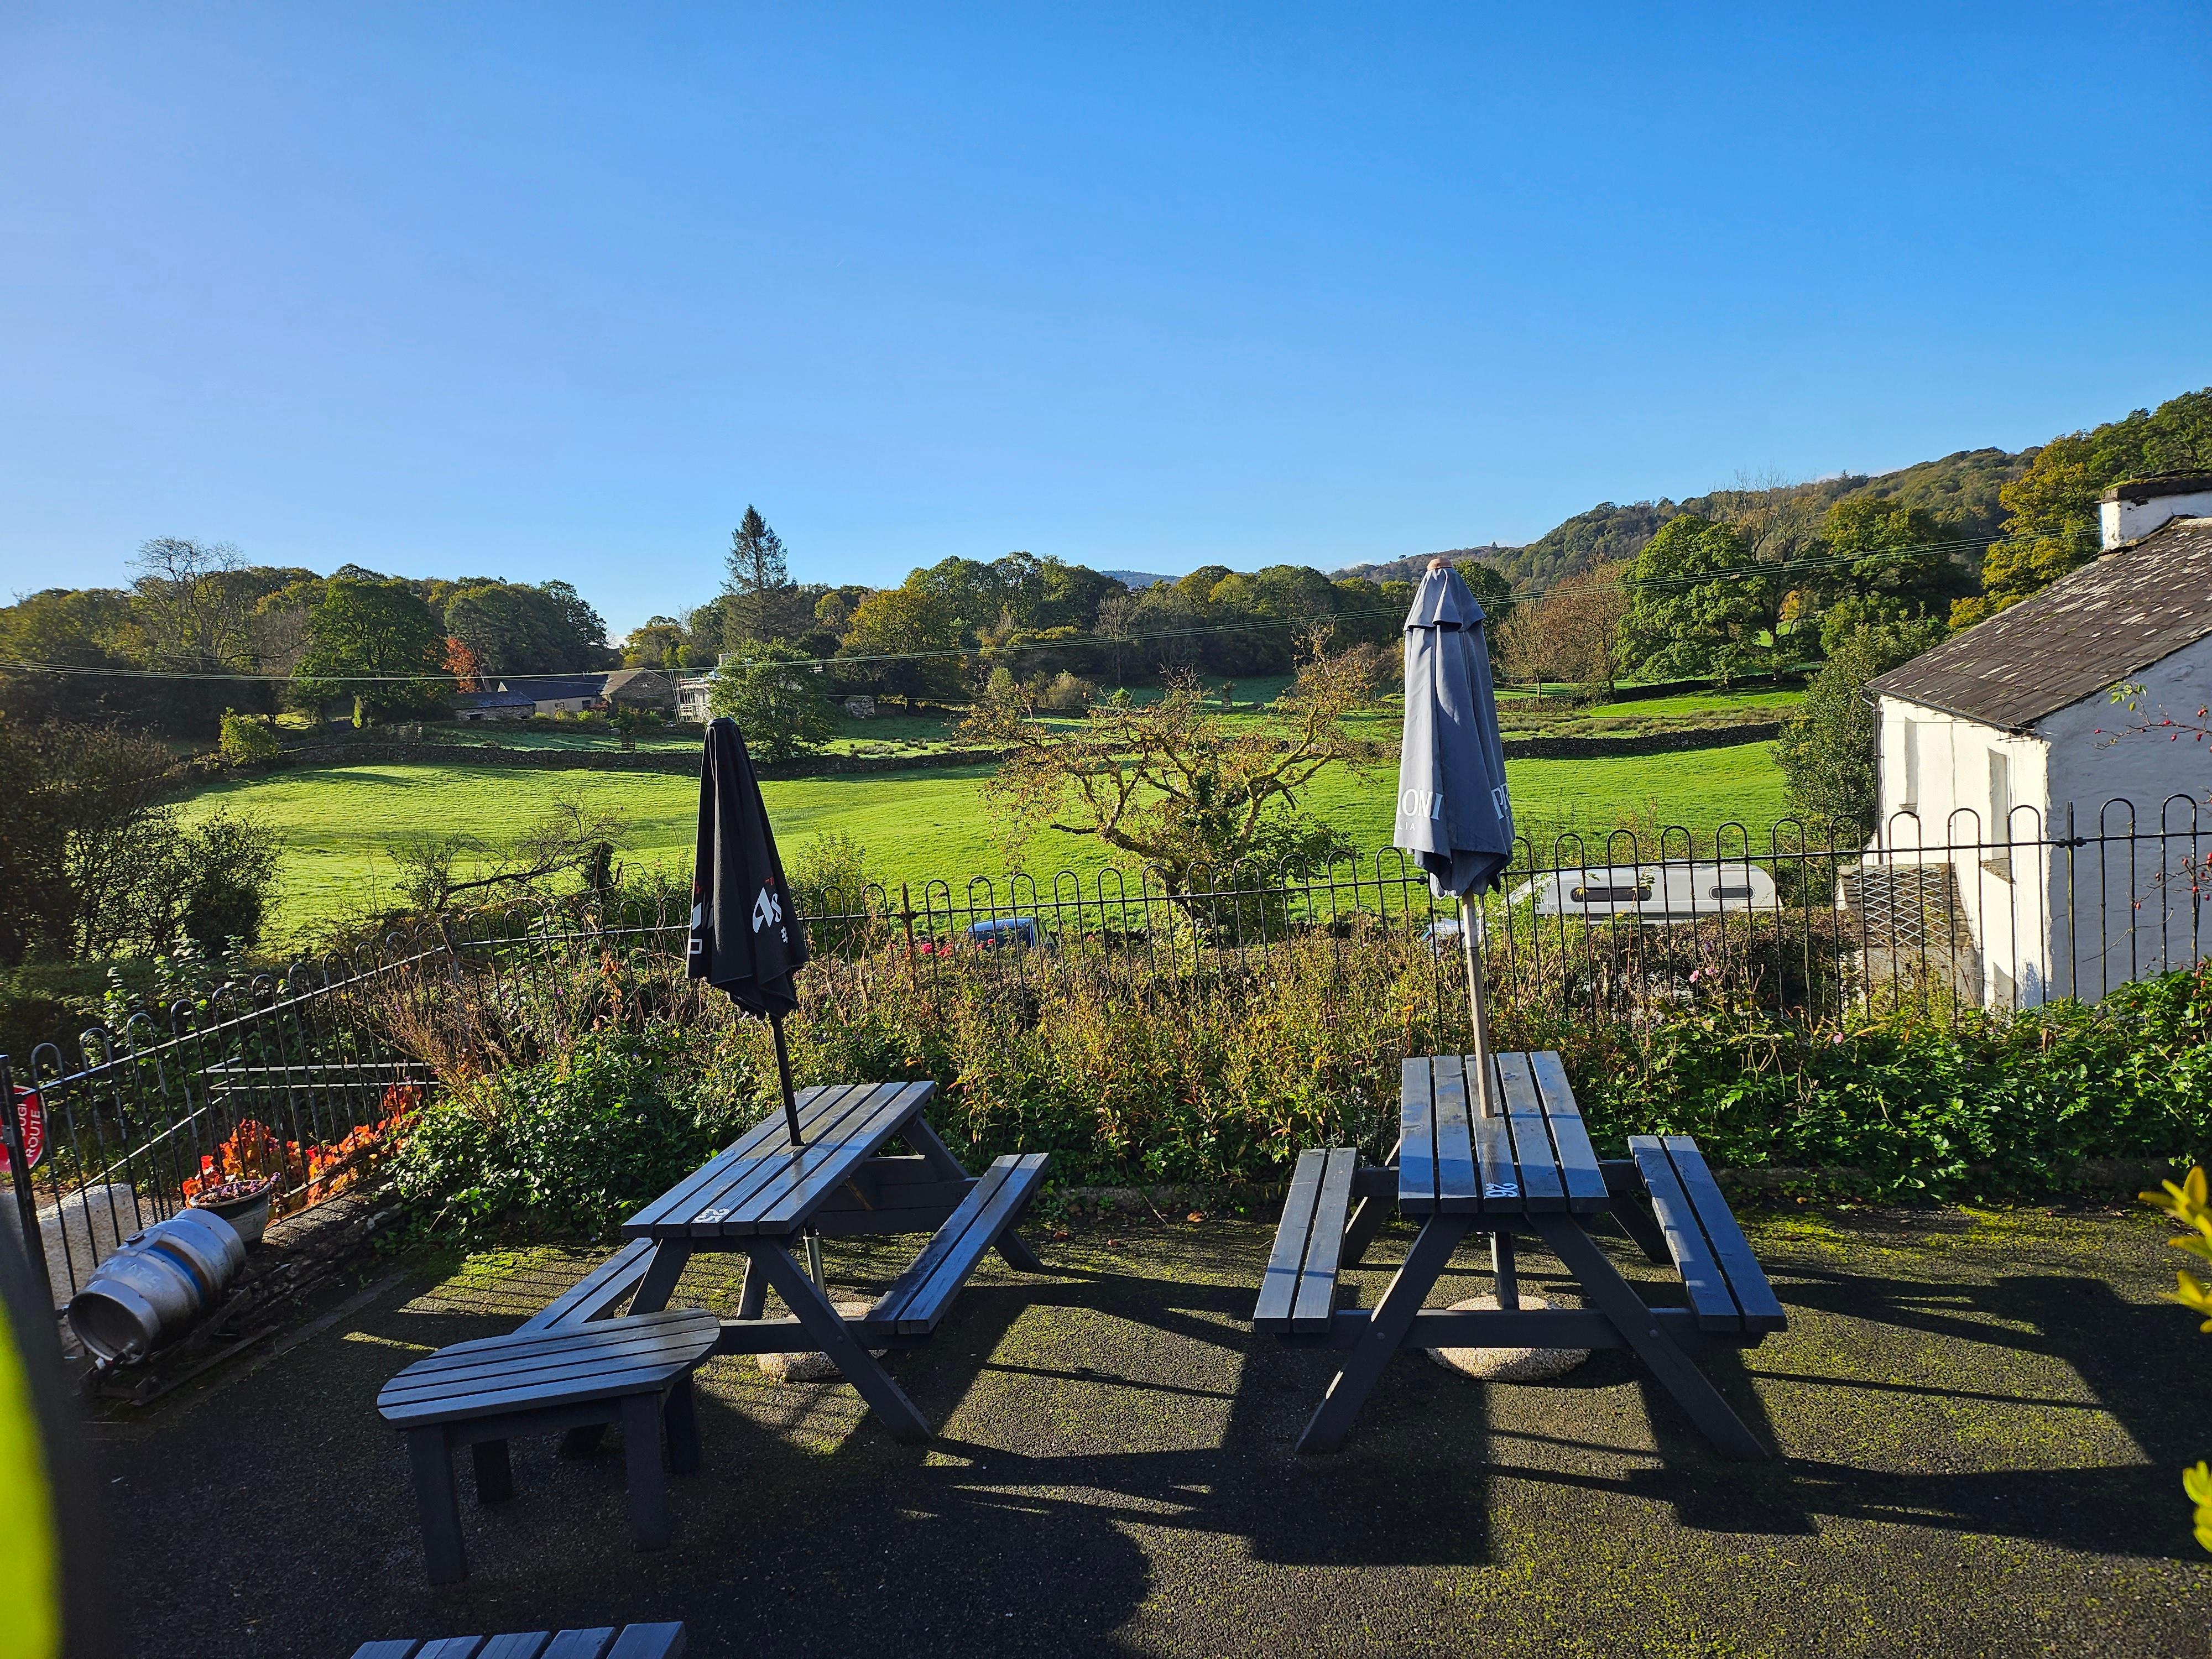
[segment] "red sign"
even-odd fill
[[[15,1090],[17,1124],[27,1167],[35,1168],[41,1161],[46,1149],[46,1126],[42,1098],[36,1091],[17,1085]]]

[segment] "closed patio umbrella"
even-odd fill
[[[1457,896],[1469,981],[1480,1109],[1492,1112],[1493,1082],[1480,938],[1480,897],[1501,882],[1513,854],[1513,826],[1485,629],[1486,614],[1462,579],[1441,560],[1432,561],[1418,589],[1405,625],[1405,708],[1394,844],[1415,854],[1438,896]]]
[[[782,1017],[798,1005],[793,976],[808,958],[805,928],[794,912],[757,775],[737,725],[724,716],[707,727],[702,775],[687,974],[726,992],[746,1012],[770,1020],[788,1131],[794,1147],[803,1142],[782,1027]]]

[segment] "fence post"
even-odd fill
[[[0,1146],[3,1144],[11,1174],[15,1199],[24,1237],[25,1254],[48,1310],[52,1307],[52,1288],[47,1270],[43,1238],[38,1225],[36,1203],[16,1106],[12,1062],[8,1055],[0,1054]]]

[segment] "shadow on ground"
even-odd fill
[[[541,1252],[478,1259],[442,1282],[395,1291],[291,1353],[134,1422],[101,1425],[118,1599],[131,1655],[345,1655],[362,1638],[684,1618],[699,1655],[1483,1651],[1499,1655],[2203,1653],[2212,1571],[2191,1539],[2178,1469],[2212,1449],[2191,1383],[2199,1338],[2158,1291],[2170,1280],[2154,1218],[1948,1212],[1928,1215],[1776,1218],[1752,1228],[1793,1323],[1757,1350],[1707,1360],[1735,1408],[1785,1454],[1764,1466],[1722,1462],[1624,1353],[1601,1353],[1555,1385],[1484,1388],[1409,1355],[1395,1363],[1344,1453],[1309,1460],[1290,1449],[1328,1378],[1327,1355],[1255,1340],[1246,1328],[1268,1229],[1219,1220],[1044,1243],[1052,1279],[981,1273],[930,1344],[890,1362],[941,1437],[927,1449],[893,1443],[843,1384],[771,1384],[746,1360],[714,1360],[701,1376],[705,1472],[674,1483],[678,1542],[655,1556],[630,1549],[615,1441],[591,1461],[562,1460],[551,1439],[515,1444],[516,1500],[490,1510],[463,1498],[471,1579],[442,1592],[426,1584],[400,1446],[372,1409],[381,1382],[429,1347],[507,1329],[583,1270],[584,1259]],[[854,1290],[883,1286],[905,1259],[894,1239],[832,1250],[832,1279]],[[677,1298],[728,1309],[737,1288],[727,1261],[702,1260]],[[1390,1233],[1352,1287],[1371,1304],[1409,1234]],[[1563,1273],[1530,1249],[1531,1288],[1571,1301]],[[1455,1297],[1486,1287],[1469,1249],[1444,1287]]]

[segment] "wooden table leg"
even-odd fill
[[[700,1466],[701,1457],[693,1379],[688,1375],[678,1380],[670,1391],[663,1411],[671,1468],[678,1474],[694,1474]]]
[[[1582,1288],[1696,1425],[1726,1455],[1746,1460],[1765,1460],[1773,1455],[1735,1413],[1683,1349],[1662,1330],[1645,1304],[1577,1220],[1565,1215],[1530,1216],[1530,1225],[1575,1275]]]
[[[899,1133],[939,1176],[948,1180],[969,1178],[969,1173],[924,1118],[918,1114]],[[1030,1246],[1011,1227],[1003,1229],[994,1242],[994,1248],[1008,1264],[1022,1273],[1045,1273],[1049,1271]]]
[[[766,1278],[748,1256],[735,1318],[743,1321],[760,1320],[763,1316],[767,1287]]]
[[[762,1237],[747,1243],[748,1252],[808,1334],[878,1413],[898,1441],[926,1444],[933,1437],[928,1423],[795,1262],[780,1241]]]
[[[1392,1357],[1402,1345],[1431,1289],[1449,1263],[1454,1250],[1465,1236],[1475,1218],[1460,1214],[1433,1214],[1427,1218],[1403,1264],[1377,1305],[1358,1345],[1346,1353],[1322,1401],[1297,1443],[1297,1450],[1308,1454],[1339,1450],[1356,1422],[1360,1409]]]
[[[488,1504],[508,1500],[514,1495],[507,1441],[503,1439],[476,1442],[471,1448],[478,1504]]]
[[[651,1264],[633,1297],[628,1311],[633,1315],[664,1310],[692,1253],[690,1245],[665,1239],[656,1245]]]

